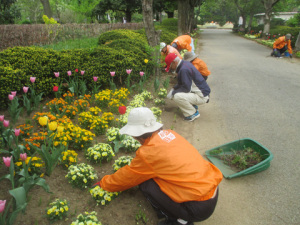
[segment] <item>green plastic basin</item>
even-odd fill
[[[206,151],[205,154],[208,159],[217,167],[219,168],[225,178],[229,179],[237,177],[243,176],[260,172],[270,167],[270,162],[273,158],[273,154],[265,147],[257,142],[249,138],[244,138],[246,139],[241,139],[222,145],[216,147]],[[212,152],[221,148],[223,150],[224,154],[232,154],[232,150],[233,150],[237,151],[248,147],[249,147],[253,149],[254,151],[258,152],[262,155],[263,159],[262,161],[255,165],[239,172],[235,170],[225,163],[220,159]]]

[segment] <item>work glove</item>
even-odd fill
[[[173,98],[173,94],[172,94],[174,90],[174,88],[172,88],[169,92],[167,96],[168,99],[172,99]]]
[[[94,187],[99,186],[101,189],[100,182],[100,181],[96,183],[91,186],[91,188],[96,188]]]

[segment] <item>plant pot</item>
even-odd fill
[[[270,161],[273,159],[273,155],[267,148],[255,141],[246,137],[245,139],[242,139],[227,143],[206,151],[205,154],[208,159],[220,170],[225,178],[229,179],[233,178],[247,175],[257,173],[267,169],[270,165]],[[241,150],[249,147],[252,148],[256,152],[257,152],[262,156],[263,160],[260,162],[248,168],[241,171],[238,171],[228,165],[214,153],[220,148],[223,150],[223,154],[234,154],[233,151],[243,151]]]

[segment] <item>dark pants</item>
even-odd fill
[[[279,57],[288,49],[286,44],[283,48],[279,49],[275,49],[273,50],[274,54],[275,57]]]
[[[139,185],[140,189],[144,195],[151,204],[156,211],[158,215],[164,215],[167,219],[176,221],[179,218],[191,222],[197,222],[205,220],[211,216],[214,211],[217,202],[218,196],[218,189],[215,197],[211,199],[204,201],[194,201],[179,203],[175,202],[171,199],[164,193],[153,179],[151,179]]]

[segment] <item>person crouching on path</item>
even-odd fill
[[[202,60],[196,55],[192,52],[186,52],[184,55],[184,60],[187,61],[191,62],[201,74],[206,81],[211,72],[208,69],[206,63]]]
[[[179,51],[186,49],[187,50],[190,52],[194,52],[195,48],[194,47],[194,42],[193,37],[192,39],[190,35],[183,35],[179,36],[175,39],[172,41],[171,46],[175,48]]]
[[[292,53],[293,53],[291,45],[291,34],[287,34],[284,36],[282,36],[277,39],[273,44],[273,52],[272,50],[271,56],[277,57],[281,57],[282,53],[283,54],[287,49],[289,53],[289,57],[292,58]]]
[[[145,107],[139,107],[131,110],[128,117],[128,121],[126,125],[120,129],[119,133],[128,135],[133,137],[140,142],[142,146],[136,151],[136,155],[133,159],[130,164],[123,167],[113,174],[104,176],[100,182],[93,185],[98,185],[105,190],[111,192],[118,192],[123,191],[138,185],[143,194],[151,204],[161,221],[157,221],[159,225],[177,225],[184,224],[193,225],[193,222],[205,220],[211,216],[215,209],[218,198],[218,186],[223,177],[219,169],[209,162],[203,159],[197,150],[184,138],[172,130],[163,130],[163,124],[159,123],[150,109]]]
[[[204,104],[209,102],[210,88],[203,77],[193,64],[187,61],[182,60],[174,54],[170,53],[165,59],[167,65],[166,72],[176,72],[177,76],[177,83],[171,90],[167,96],[169,99],[173,99],[181,110],[184,116],[184,119],[188,121],[192,121],[201,116],[198,111],[198,105]]]

